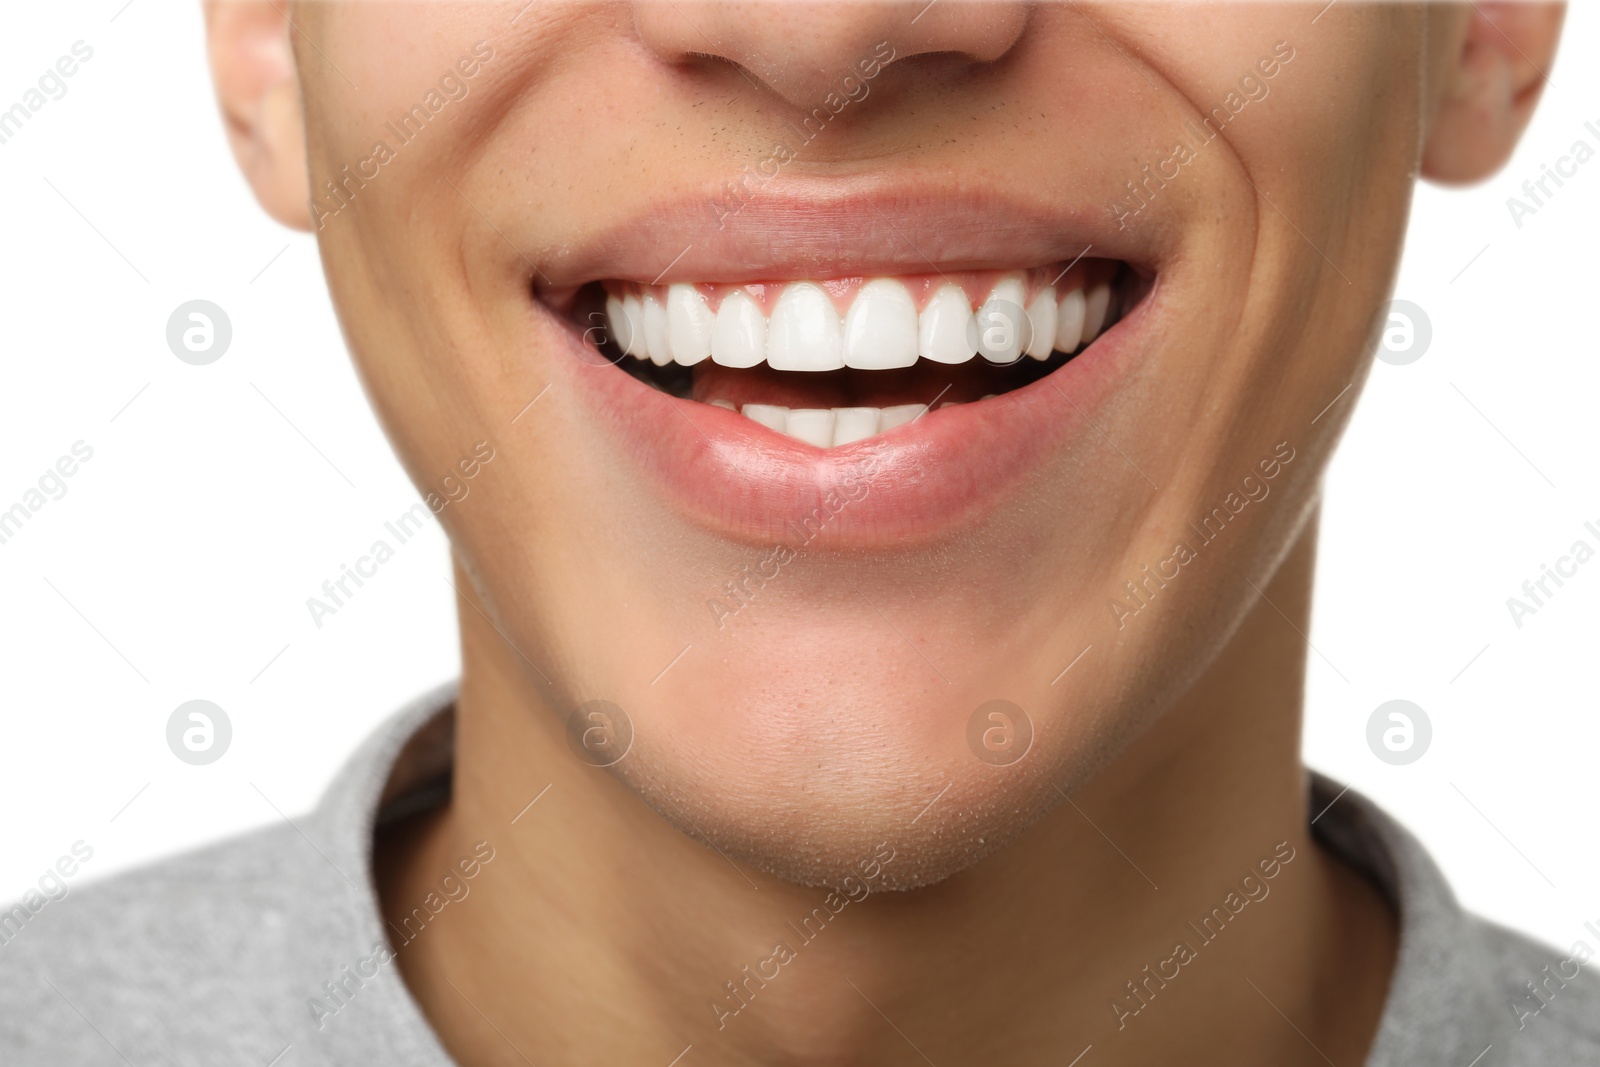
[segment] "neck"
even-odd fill
[[[462,609],[464,645],[453,800],[446,808],[379,843],[379,883],[386,913],[399,918],[438,884],[438,876],[486,840],[496,857],[473,881],[470,905],[450,908],[398,952],[402,972],[446,1045],[463,1065],[629,1061],[666,1064],[690,1045],[684,1064],[968,1064],[1048,1059],[1067,1063],[1091,1045],[1093,1066],[1171,1061],[1200,1047],[1211,1062],[1361,1063],[1377,1023],[1394,951],[1394,921],[1375,890],[1311,839],[1299,728],[1314,543],[1308,528],[1218,661],[1152,729],[1015,842],[950,879],[922,890],[852,899],[791,885],[737,865],[674,830],[611,776],[570,758],[559,717],[543,705],[516,655],[474,609]]]

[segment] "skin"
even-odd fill
[[[467,499],[439,514],[455,551],[463,653],[452,802],[379,840],[379,898],[399,920],[480,840],[497,849],[464,907],[450,908],[398,957],[419,1004],[460,1063],[668,1062],[690,1043],[694,1063],[1067,1062],[1092,1043],[1095,1063],[1161,1063],[1202,1049],[1207,1062],[1357,1063],[1367,1054],[1393,964],[1397,922],[1381,895],[1312,840],[1298,736],[1319,481],[1368,365],[1371,322],[1390,289],[1415,176],[1470,182],[1502,164],[1530,116],[1560,30],[1557,7],[1361,6],[1188,6],[887,5],[412,5],[325,3],[293,8],[228,2],[208,7],[211,56],[233,147],[263,206],[282,222],[316,229],[335,305],[372,401],[412,479],[426,491],[485,439],[497,449]],[[863,102],[768,188],[807,191],[950,175],[1102,211],[1121,187],[1281,41],[1295,54],[1243,114],[1128,225],[1162,288],[1133,357],[1081,436],[1047,454],[983,512],[889,547],[820,543],[799,556],[737,627],[712,627],[703,603],[763,542],[696,522],[656,493],[588,405],[571,332],[528,291],[661,190],[711,189],[765,152],[778,121],[802,114],[855,58],[888,38],[898,55]],[[479,40],[495,49],[460,100],[332,217],[306,202]],[[1119,1020],[1111,1002],[1264,860],[1291,853],[1270,890],[1136,1017]],[[1266,495],[1144,607],[1120,622],[1107,605],[1262,463],[1289,450]],[[870,895],[849,907],[731,1019],[709,1007],[737,977],[885,844],[894,852]],[[574,706],[601,697],[627,709],[635,747],[608,771],[574,759],[563,724]],[[972,709],[999,697],[1024,707],[1035,731],[1028,757],[1004,768],[974,759],[965,738]]]

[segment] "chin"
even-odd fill
[[[931,683],[895,685],[892,679],[829,679],[807,685],[781,680],[710,703],[680,698],[635,713],[636,744],[613,769],[629,787],[677,829],[726,856],[796,885],[847,888],[862,881],[875,891],[916,889],[949,879],[1015,839],[1065,795],[1055,785],[1072,780],[1107,744],[1067,708],[1036,708],[1020,722],[1012,705],[954,695],[935,675]],[[683,708],[718,708],[686,715]]]

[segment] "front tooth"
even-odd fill
[[[788,411],[786,431],[788,435],[820,448],[828,448],[833,444],[834,424],[834,411],[830,409],[792,409]]]
[[[626,354],[642,358],[648,358],[644,332],[643,308],[639,296],[635,294],[629,294],[622,301],[623,316],[626,321],[625,331],[627,338],[624,350]]]
[[[709,402],[711,406],[716,406],[731,411],[737,412],[738,408],[730,400],[720,399],[714,399]]]
[[[673,362],[685,366],[692,366],[710,357],[714,317],[705,299],[691,283],[673,283],[668,290],[667,303],[668,340]]]
[[[759,404],[746,404],[742,409],[742,414],[746,417],[780,433],[786,433],[789,409],[782,406]]]
[[[1065,353],[1073,353],[1082,341],[1086,302],[1081,289],[1075,289],[1059,301],[1056,334],[1056,348]]]
[[[1110,288],[1108,283],[1102,282],[1093,287],[1087,294],[1083,338],[1085,342],[1094,340],[1099,334],[1104,324],[1110,300]]]
[[[879,409],[870,407],[833,408],[833,428],[831,445],[835,447],[848,444],[876,435],[879,431],[881,413]]]
[[[1017,320],[1024,297],[1022,282],[1019,278],[1007,277],[999,282],[976,314],[978,331],[983,355],[991,362],[1002,365],[1014,363],[1022,355],[1026,322]]]
[[[741,290],[735,290],[724,297],[717,313],[711,339],[711,358],[716,364],[733,368],[746,368],[758,365],[766,358],[768,324],[766,317],[754,300]]]
[[[775,306],[770,319],[766,357],[768,365],[774,370],[795,371],[830,371],[844,368],[841,345],[841,322],[832,301],[819,286],[803,282],[786,286]]]
[[[671,361],[666,310],[653,294],[647,292],[642,298],[644,335],[647,353],[651,361],[658,366],[666,364]]]
[[[875,279],[862,286],[844,319],[843,332],[843,361],[846,366],[857,369],[895,369],[913,366],[918,358],[918,324],[916,307],[906,287],[894,279]]]
[[[969,361],[976,352],[969,342],[973,317],[970,302],[963,290],[953,285],[946,285],[939,288],[922,311],[919,319],[918,350],[922,358],[944,364],[959,364]]]
[[[1031,340],[1025,351],[1028,355],[1039,360],[1047,360],[1054,348],[1057,329],[1057,306],[1053,288],[1048,287],[1041,290],[1027,310],[1032,332]]]
[[[879,432],[883,433],[901,425],[908,423],[919,417],[927,411],[927,405],[921,404],[905,404],[882,409],[879,427]]]

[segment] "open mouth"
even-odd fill
[[[1138,274],[1117,260],[1086,259],[1024,269],[732,284],[679,282],[664,286],[605,280],[585,287],[572,306],[575,319],[604,327],[588,332],[605,358],[664,394],[733,411],[764,428],[820,449],[851,445],[915,421],[931,410],[990,400],[1039,380],[1066,364],[1136,304],[1148,287]]]
[[[597,229],[566,233],[549,245],[534,278],[508,256],[507,275],[531,297],[528,359],[573,398],[572,415],[596,426],[596,470],[637,477],[638,490],[719,537],[755,545],[799,538],[828,550],[900,548],[941,538],[1027,504],[1044,478],[1078,478],[1091,464],[1125,465],[1101,427],[1127,429],[1135,405],[1111,406],[1146,373],[1175,289],[1162,278],[1177,255],[1176,227],[1122,228],[1095,207],[982,187],[951,189],[946,181],[909,174],[868,180],[797,176],[772,182],[737,213],[708,223],[703,186],[668,189]]]

